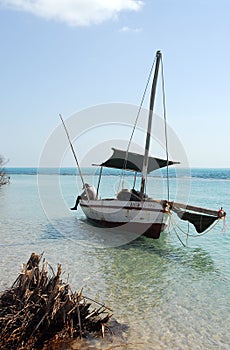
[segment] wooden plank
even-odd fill
[[[206,208],[204,208],[188,204],[176,202],[172,202],[172,207],[183,209],[190,210],[190,211],[197,212],[209,215],[215,216],[219,216],[219,210],[213,210]]]

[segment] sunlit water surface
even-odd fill
[[[11,286],[20,271],[22,262],[26,262],[32,252],[40,253],[44,251],[44,256],[54,268],[61,262],[64,272],[63,279],[69,275],[70,283],[73,290],[84,288],[84,294],[91,298],[95,298],[113,309],[113,317],[123,325],[117,336],[108,336],[104,339],[90,340],[86,345],[91,349],[172,349],[176,350],[217,349],[230,349],[230,232],[227,218],[224,230],[222,221],[209,233],[197,238],[189,237],[185,248],[178,239],[176,233],[185,244],[187,235],[172,226],[162,239],[158,241],[140,237],[127,243],[121,236],[114,237],[110,232],[100,231],[87,223],[80,208],[77,212],[71,212],[68,208],[74,204],[77,193],[75,176],[42,175],[39,186],[42,203],[40,202],[36,175],[11,175],[11,184],[0,188],[0,270],[1,274],[0,289],[3,290]],[[191,187],[189,203],[217,209],[222,205],[226,211],[230,213],[229,194],[230,178],[213,177],[210,169],[210,174],[189,179],[183,178],[178,180],[172,179],[172,196],[181,201],[186,194],[189,180]],[[161,195],[163,182],[159,179],[151,179],[148,184],[152,191],[152,195]],[[111,195],[114,190],[112,183],[117,182],[117,176],[105,176],[104,181],[104,191]],[[62,204],[53,184],[58,182],[61,190]],[[176,196],[177,186],[186,189]],[[182,228],[187,233],[187,224],[183,223]],[[189,234],[193,235],[194,231],[190,226]],[[65,210],[61,212],[64,204]]]

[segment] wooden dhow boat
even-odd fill
[[[153,158],[149,156],[150,143],[153,113],[159,69],[162,58],[161,52],[157,50],[155,61],[155,66],[150,98],[150,102],[144,154],[139,154],[113,148],[113,153],[111,157],[100,165],[100,171],[97,189],[93,199],[88,190],[88,186],[85,182],[80,172],[84,190],[84,194],[78,199],[81,208],[89,222],[100,227],[115,228],[123,232],[129,232],[157,239],[169,224],[171,213],[175,212],[181,220],[186,220],[193,224],[198,233],[202,233],[218,219],[225,217],[226,213],[221,209],[216,211],[181,203],[176,203],[169,200],[158,200],[151,198],[145,193],[146,187],[146,182],[148,174],[157,169],[179,163],[168,159]],[[103,167],[121,169],[125,171],[133,171],[135,175],[133,188],[130,190],[126,189],[122,189],[115,198],[98,198],[99,189],[103,170]],[[135,190],[135,182],[137,173],[141,174],[141,183],[140,190]],[[61,118],[64,126],[73,152],[77,162],[76,155],[72,145],[62,117]],[[80,171],[79,163],[77,163]]]

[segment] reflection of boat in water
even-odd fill
[[[114,149],[111,157],[100,165],[100,172],[96,195],[92,198],[87,191],[87,187],[82,177],[83,186],[85,190],[84,196],[78,199],[80,206],[88,220],[92,223],[100,227],[119,228],[119,231],[131,232],[157,239],[167,226],[169,222],[172,210],[177,214],[180,219],[189,221],[194,225],[198,233],[205,231],[215,221],[225,216],[225,212],[221,209],[220,211],[215,211],[203,208],[180,203],[171,202],[169,198],[166,200],[158,200],[148,197],[145,193],[146,189],[147,175],[154,170],[172,165],[179,163],[168,160],[167,141],[166,148],[167,159],[154,158],[149,156],[152,122],[153,113],[159,70],[162,60],[161,51],[156,52],[155,68],[150,98],[150,103],[148,120],[148,124],[146,132],[145,149],[143,155],[131,152]],[[134,171],[134,180],[133,187],[130,191],[126,189],[122,189],[115,198],[98,198],[99,190],[103,169],[104,167],[120,169],[123,171]],[[136,174],[141,173],[141,183],[140,190],[135,190],[136,180]],[[70,143],[76,160],[77,160],[71,142]]]

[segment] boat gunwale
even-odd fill
[[[124,209],[125,210],[137,210],[141,211],[141,210],[145,211],[162,213],[169,212],[169,211],[164,208],[160,202],[152,200],[151,202],[150,200],[144,201],[124,201],[118,200],[114,198],[110,201],[114,203],[114,205],[108,205],[108,203],[109,199],[86,200],[80,200],[80,205],[81,207],[100,208],[120,209],[120,210]],[[154,204],[158,205],[158,208],[151,206]],[[105,201],[107,204],[102,203]],[[115,205],[116,202],[117,205]]]

